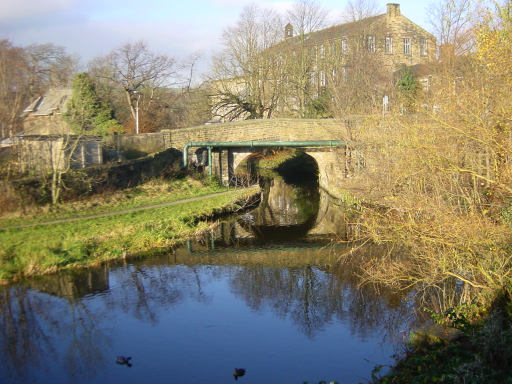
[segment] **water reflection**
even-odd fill
[[[285,241],[291,238],[295,239],[305,236],[315,224],[319,205],[319,193],[316,185],[305,184],[297,185],[288,184],[281,178],[277,177],[273,179],[262,179],[261,183],[262,193],[261,203],[257,208],[240,217],[239,222],[242,227],[254,234],[257,239],[268,241]]]
[[[225,283],[232,296],[222,298],[232,320],[246,305],[256,317],[270,314],[280,321],[293,323],[299,333],[314,341],[319,334],[325,332],[335,324],[343,323],[354,337],[365,340],[378,333],[380,341],[392,341],[413,322],[410,304],[390,292],[367,287],[358,287],[359,281],[350,266],[341,266],[333,249],[308,242],[302,250],[299,243],[295,248],[270,248],[257,250],[243,245],[236,250],[219,248],[212,252],[192,252],[185,247],[177,249],[172,253],[111,268],[104,267],[85,272],[67,273],[30,281],[23,285],[3,289],[0,295],[2,338],[2,358],[9,374],[0,373],[0,382],[6,379],[22,382],[31,382],[27,376],[78,381],[100,382],[111,368],[112,356],[119,352],[111,350],[119,344],[118,335],[130,335],[134,328],[128,324],[135,321],[146,335],[165,335],[167,331],[166,320],[170,314],[181,317],[194,316],[186,310],[190,302],[205,308],[214,307],[220,293],[215,286]],[[200,250],[211,246],[211,242],[198,241],[192,245],[192,249]],[[245,340],[249,345],[255,341],[248,335]],[[184,337],[194,337],[194,331],[190,330]],[[89,283],[88,290],[84,291],[84,278]],[[211,318],[212,323],[223,323],[218,318]],[[152,354],[150,349],[144,353]]]
[[[37,293],[23,286],[19,286],[11,288],[4,288],[0,293],[0,328],[2,329],[1,348],[2,365],[4,368],[0,374],[0,383],[7,379],[11,382],[31,382],[39,377],[39,372],[46,371],[57,361],[61,362],[60,369],[70,378],[80,375],[88,375],[104,366],[105,357],[103,353],[104,347],[110,339],[95,326],[102,316],[101,311],[91,311],[82,301],[68,298],[59,300],[55,297]],[[66,343],[61,343],[60,337],[66,334]]]

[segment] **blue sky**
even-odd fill
[[[268,0],[264,1],[226,0],[25,0],[0,0],[0,38],[6,38],[17,45],[27,45],[33,43],[52,43],[66,47],[69,53],[78,54],[84,63],[97,56],[106,54],[127,42],[144,40],[152,50],[178,58],[183,58],[195,52],[202,52],[205,64],[212,52],[220,49],[220,40],[223,29],[235,23],[243,7],[254,2],[262,7],[272,7],[284,13],[286,9],[292,5],[293,1]],[[394,0],[400,3],[402,13],[410,19],[423,27],[428,27],[425,15],[427,6],[432,0]],[[347,0],[319,0],[325,9],[332,10],[333,18],[339,18]],[[379,0],[380,5],[383,11],[387,1]]]

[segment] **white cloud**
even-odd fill
[[[13,20],[53,14],[53,13],[67,10],[72,8],[75,3],[75,0],[0,0],[0,20],[4,20],[13,21]]]
[[[269,8],[274,10],[284,16],[286,15],[287,11],[293,7],[294,2],[290,1],[285,1],[287,2],[263,2],[257,3],[263,8]]]

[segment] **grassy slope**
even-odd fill
[[[197,222],[196,218],[210,216],[227,208],[236,210],[238,206],[235,202],[255,193],[255,188],[246,190],[235,190],[226,195],[215,196],[199,201],[194,201],[181,204],[118,215],[43,226],[15,229],[5,229],[0,232],[0,280],[6,281],[18,277],[55,271],[60,268],[92,264],[111,259],[121,258],[127,255],[162,247],[168,247],[202,229],[206,228],[208,224],[204,222]],[[132,203],[126,200],[126,204]]]
[[[165,180],[153,180],[139,186],[92,197],[78,201],[61,204],[55,207],[50,206],[29,208],[25,213],[19,211],[0,217],[0,228],[37,223],[58,219],[81,216],[133,208],[154,204],[175,201],[229,190],[220,185],[215,180],[211,181],[207,179],[198,180],[191,177],[185,178],[171,181]]]

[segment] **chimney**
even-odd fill
[[[293,37],[293,26],[289,22],[285,27],[285,39],[287,39]]]
[[[400,4],[394,3],[388,3],[387,6],[387,16],[392,18],[400,16]]]

